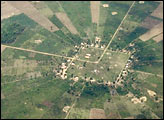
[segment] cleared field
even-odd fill
[[[144,41],[146,41],[153,37],[154,36],[155,36],[163,32],[163,22],[160,23],[156,25],[146,33],[140,36],[139,38]]]
[[[10,4],[14,7],[18,9],[25,14],[35,21],[42,26],[48,30],[52,32],[59,30],[54,24],[51,24],[53,23],[49,21],[45,16],[41,15],[35,7],[28,2],[26,1],[21,2],[19,1],[20,2],[12,1],[8,1],[9,3]]]
[[[62,7],[73,24],[77,30],[80,34],[81,37],[87,37],[86,31],[89,29],[92,29],[90,28],[92,24],[91,15],[90,5],[90,1],[73,1],[67,2],[61,1],[59,2]]]
[[[83,48],[85,49],[81,49],[79,52],[79,57],[78,58],[80,59],[87,60],[95,62],[98,60],[103,52],[103,49],[91,48]]]
[[[59,58],[55,58],[37,54],[33,57],[31,57],[30,53],[29,53],[22,51],[14,50],[7,48],[2,54],[2,63],[1,61],[2,68],[6,68],[10,67],[13,71],[11,74],[8,70],[7,74],[2,73],[1,86],[1,90],[6,98],[2,99],[1,103],[2,109],[1,107],[2,118],[25,118],[23,119],[32,118],[44,118],[42,119],[51,118],[64,118],[66,114],[62,109],[66,106],[70,106],[76,97],[66,92],[71,89],[70,88],[72,83],[73,82],[68,79],[66,81],[60,80],[61,79],[55,77],[55,73],[53,71],[54,69],[58,69],[58,65],[65,61],[65,59]],[[25,72],[21,74],[17,74],[18,71],[19,69],[19,72],[24,71]],[[34,65],[34,60],[36,65],[38,66]],[[31,67],[34,66],[36,67]]]
[[[99,7],[100,9],[100,1],[91,1],[90,4],[91,13],[92,17],[92,23],[100,24],[99,23],[99,13],[100,15],[99,11],[100,13]]]
[[[69,18],[68,17],[65,13],[55,13],[55,14],[60,21],[65,25],[72,34],[78,34],[77,30],[76,29],[73,25]]]
[[[146,16],[146,18],[141,24],[142,27],[149,29],[153,28],[154,26],[160,23],[160,21],[156,19],[152,19],[154,18],[148,16],[147,18]]]
[[[144,26],[145,23],[148,24],[144,21],[152,20],[148,17],[152,12],[156,7],[157,7],[159,3],[151,2],[153,1],[149,2],[145,1],[144,4],[139,4],[139,2],[135,2],[134,6],[132,8],[129,13],[127,17],[121,26],[120,29],[118,33],[113,40],[110,48],[114,50],[119,50],[123,49],[129,45],[132,42],[136,39],[143,34],[148,31],[147,27]],[[149,27],[152,26],[152,23],[148,25]]]
[[[4,19],[11,17],[14,15],[22,14],[21,13],[21,11],[20,11],[9,4],[8,2],[4,1],[2,2],[1,3],[1,21]]]
[[[162,39],[163,41],[163,33],[160,34],[152,39],[155,40],[157,42],[161,41]]]
[[[90,110],[90,114],[89,119],[106,119],[104,110],[103,109],[99,109],[93,108]]]
[[[43,15],[47,17],[49,17],[53,16],[53,11],[42,1],[38,2],[32,1],[29,2]]]
[[[160,6],[159,4],[158,9],[157,7],[151,15],[155,17],[157,17],[163,19],[163,2],[160,2]]]
[[[2,41],[6,42],[7,40],[12,42],[5,44],[11,46],[18,47],[31,50],[49,53],[54,54],[56,54],[60,56],[70,56],[74,54],[69,54],[69,51],[74,53],[74,40],[76,40],[76,42],[80,42],[80,40],[78,37],[72,36],[75,38],[72,40],[66,36],[65,35],[61,30],[57,31],[54,33],[51,32],[41,26],[34,21],[30,19],[30,18],[23,14],[21,14],[2,21],[2,27],[4,32],[3,36],[8,36],[6,37],[2,37],[1,43]],[[19,26],[21,26],[18,28],[16,28],[14,28],[14,23],[16,22]],[[22,33],[20,34],[14,34],[15,31],[22,31]],[[23,31],[20,29],[18,29],[21,27],[22,27],[26,29]],[[39,40],[41,42],[37,43],[35,42]],[[63,49],[63,47],[64,45],[65,49]],[[13,23],[11,26],[10,23]],[[70,51],[72,48],[72,52]],[[11,40],[10,38],[12,38],[12,41]],[[5,35],[6,34],[8,35]]]

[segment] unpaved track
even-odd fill
[[[163,32],[163,22],[160,23],[156,25],[151,29],[147,32],[139,37],[142,41],[146,41],[159,34]]]
[[[155,74],[146,72],[135,70],[135,72],[143,73],[146,74],[153,75],[157,75],[158,77],[162,77],[163,79],[163,75]]]
[[[6,47],[2,45],[1,46],[1,54],[5,49]]]
[[[100,1],[90,1],[90,6],[92,18],[92,23],[97,23],[98,25],[99,21],[99,17],[100,5]]]
[[[40,13],[30,2],[26,1],[8,1],[8,3],[19,10],[25,14],[33,20],[45,28],[51,32],[53,32],[58,30],[60,29],[56,27],[49,19],[42,15]]]
[[[27,49],[16,47],[11,46],[3,45],[4,47],[9,48],[20,50],[23,50],[24,51],[36,53],[46,55],[58,57],[62,57],[68,59],[74,59],[74,57],[61,56],[61,55],[54,54],[43,52],[33,50]],[[76,60],[89,63],[94,63],[94,64],[98,62],[89,61],[80,59],[76,59]]]
[[[78,34],[77,30],[76,29],[67,15],[68,14],[66,14],[62,12],[57,12],[59,13],[55,13],[55,14],[60,21],[65,25],[72,34]]]
[[[80,98],[81,94],[86,86],[84,85],[82,89],[82,90],[79,95],[75,100],[67,114],[64,119],[68,119],[66,118],[68,117],[70,113],[77,101],[77,98]]]
[[[162,39],[163,41],[163,33],[160,34],[152,39],[155,40],[157,42],[161,41]]]
[[[135,3],[135,0],[130,7],[126,14],[122,20],[120,24],[116,30],[113,36],[105,49],[101,56],[97,62],[99,63],[102,58],[107,50],[108,50],[108,48],[112,42],[112,41],[116,35],[120,28],[122,24],[128,15],[128,14]]]

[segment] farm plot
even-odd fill
[[[91,17],[90,6],[90,2],[88,1],[82,1],[78,2],[80,1],[77,2],[73,1],[75,2],[71,1],[69,2],[63,1],[61,1],[59,2],[66,13],[72,22],[75,27],[82,37],[87,37],[86,34],[85,30],[86,31],[88,29],[90,29],[92,22]]]
[[[163,2],[160,3],[160,4],[154,11],[151,15],[159,18],[163,19]]]
[[[69,18],[68,17],[65,13],[56,13],[57,18],[63,23],[72,34],[78,34],[77,30],[76,29],[73,25]]]
[[[53,11],[47,6],[49,5],[47,5],[42,1],[38,2],[34,1],[30,1],[30,2],[40,13],[46,17],[50,17],[53,16]]]
[[[151,17],[147,16],[149,17],[146,17],[146,18],[141,24],[142,27],[149,29],[153,28],[154,26],[160,23],[160,21]]]
[[[155,40],[157,42],[161,41],[162,39],[163,41],[163,33],[160,34],[152,39]]]
[[[140,36],[139,38],[144,41],[146,41],[153,37],[154,36],[155,36],[163,32],[163,22],[160,23],[156,25],[146,33]]]
[[[127,12],[130,7],[132,4],[132,2],[112,2],[102,1],[101,4],[100,11],[100,15],[98,30],[98,38],[99,36],[102,40],[101,44],[103,44],[107,45],[112,37],[114,33],[117,29]],[[103,7],[104,4],[106,4],[110,7]]]
[[[10,1],[9,4],[10,4],[14,7],[18,9],[28,16],[33,20],[35,21],[46,29],[52,32],[59,30],[54,24],[51,23],[53,22],[51,22],[44,16],[40,14],[36,8],[32,6],[29,2],[25,1],[27,2],[22,2]]]
[[[68,79],[66,81],[62,80],[56,78],[56,73],[54,73],[54,69],[59,69],[58,66],[66,60],[61,58],[57,58],[36,54],[32,58],[31,53],[23,51],[15,50],[9,48],[5,48],[7,49],[2,53],[1,66],[2,64],[2,78],[1,83],[3,95],[5,96],[1,103],[2,107],[2,118],[64,118],[66,114],[62,109],[66,106],[70,106],[76,97],[66,91],[72,90],[70,85],[73,82]],[[12,73],[8,71],[5,74],[4,69],[8,69],[13,71]],[[19,69],[19,75],[14,71],[18,71]],[[74,88],[74,95],[76,91],[76,88]]]
[[[157,25],[157,20],[156,20],[150,17],[149,16],[153,9],[154,10],[156,6],[157,8],[158,3],[150,2],[146,2],[145,0],[144,4],[139,4],[137,1],[134,5],[129,13],[127,17],[121,26],[119,31],[118,33],[113,40],[111,44],[111,48],[114,50],[118,49],[120,50],[128,46],[129,44],[130,43],[139,37],[143,34],[148,31],[148,28],[144,26],[146,26],[146,22],[150,21],[153,22],[154,21]],[[152,24],[150,25],[149,23],[149,27],[153,25]],[[153,19],[153,21],[151,20]]]
[[[82,40],[78,34],[79,34],[74,26],[67,15],[66,14],[60,3],[57,1],[52,1],[54,2],[49,1],[47,2],[43,2],[46,4],[46,8],[48,5],[49,10],[50,8],[53,13],[53,15],[48,17],[49,20],[61,30],[59,30],[54,33],[63,39],[69,39],[72,44],[77,44],[81,43]],[[39,8],[36,7],[36,9],[40,10],[39,9]],[[39,3],[41,3],[40,1]],[[62,16],[63,15],[65,16]],[[73,33],[75,34],[72,34]]]
[[[98,64],[82,62],[75,61],[68,70],[68,71],[71,76],[72,73],[75,77],[76,76],[80,77],[90,80],[88,81],[93,80],[100,82],[107,81],[114,82],[117,77],[117,76],[123,68],[126,62],[127,62],[128,56],[127,54],[116,52],[107,51],[107,52],[102,59]]]
[[[11,17],[11,16],[21,14],[21,12],[17,9],[10,5],[8,2],[4,1],[2,2],[1,3],[1,21],[4,19]]]
[[[6,43],[9,44],[12,46],[25,48],[38,51],[51,53],[58,54],[62,55],[61,54],[66,56],[69,50],[72,49],[73,49],[73,41],[64,35],[60,36],[58,35],[61,34],[61,31],[56,32],[54,33],[50,32],[42,27],[42,26],[37,25],[36,23],[23,14],[16,16],[3,21],[2,24],[2,28],[4,28],[2,32],[4,31],[5,32],[1,35],[5,36],[5,34],[9,34],[8,37],[3,37],[1,42],[6,42],[6,38],[11,43]],[[12,30],[15,23],[16,21],[19,27],[14,30],[14,31]],[[63,44],[64,45],[66,49],[64,49],[61,50],[62,47],[63,49]],[[20,34],[18,34],[19,31],[23,32]],[[17,34],[14,34],[16,30],[17,32],[18,30]],[[12,25],[8,24],[10,23],[14,23]],[[24,28],[24,31],[22,31],[22,28]],[[11,38],[8,38],[10,37],[11,35]]]
[[[99,24],[98,20],[99,22],[99,13],[100,15],[99,11],[100,13],[99,7],[100,9],[100,1],[91,1],[90,4],[91,11],[92,19],[92,23],[93,23]]]
[[[93,119],[106,119],[104,110],[103,109],[99,109],[93,108],[90,110],[90,117],[88,118]]]
[[[22,92],[20,93],[16,96],[10,96],[5,98],[1,105],[2,105],[2,113],[3,113],[2,117],[5,118],[25,118],[23,119],[32,118],[42,118],[46,119],[55,118],[64,118],[66,114],[62,109],[63,109],[65,105],[70,105],[74,98],[71,96],[66,96],[65,92],[66,93],[70,86],[69,85],[70,82],[68,81],[63,81],[56,79],[51,79],[49,75],[49,79],[48,77],[44,77],[44,80],[43,80],[41,79],[37,81],[37,85],[36,83],[31,87],[30,88],[30,89],[24,91],[22,90],[18,90]],[[13,84],[15,87],[15,85],[18,86],[19,85]],[[12,87],[10,86],[8,85],[8,87]],[[1,89],[5,91],[3,88]],[[44,81],[46,80],[47,78],[47,81]],[[38,84],[39,86],[39,87],[37,86]],[[55,94],[55,96],[52,95]],[[7,106],[7,110],[6,108]]]

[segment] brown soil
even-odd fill
[[[60,21],[68,28],[70,32],[74,34],[78,34],[77,30],[76,29],[69,18],[65,13],[64,13],[59,12],[55,14]]]
[[[49,19],[42,15],[40,13],[30,2],[26,1],[8,1],[9,4],[18,9],[29,17],[36,22],[48,30],[52,32],[59,30]]]
[[[100,1],[91,1],[90,4],[91,11],[92,19],[92,23],[97,23],[98,25],[99,17],[100,5]]]
[[[90,111],[90,117],[88,118],[93,119],[105,119],[106,118],[105,113],[103,109],[92,108]]]
[[[154,26],[160,23],[160,21],[156,19],[150,18],[152,17],[147,17],[141,24],[142,27],[149,29],[153,28]]]

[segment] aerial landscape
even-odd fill
[[[1,119],[163,119],[163,1],[1,1]]]

